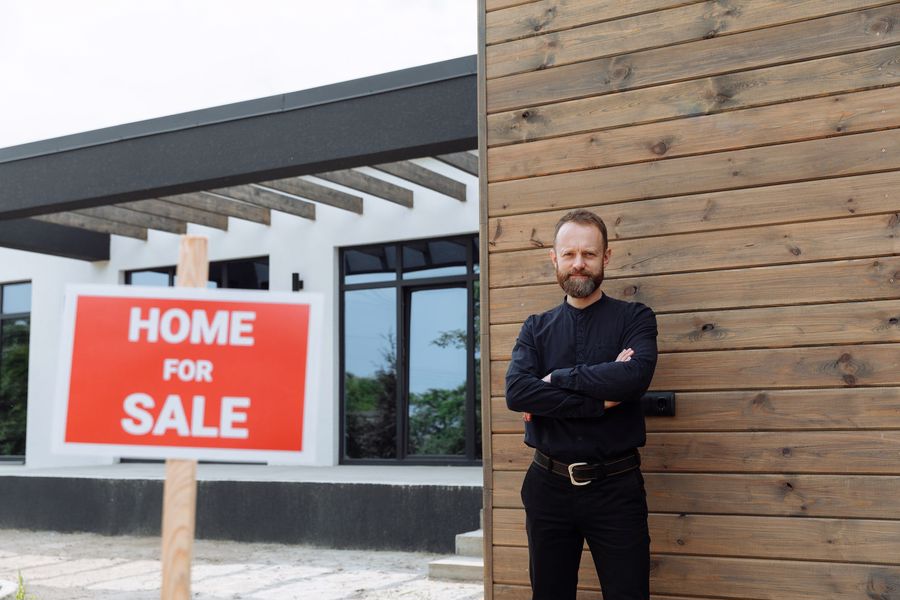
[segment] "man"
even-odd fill
[[[601,582],[604,600],[647,600],[649,596],[649,542],[646,499],[637,448],[645,444],[645,426],[640,400],[651,382],[657,358],[655,314],[643,304],[626,302],[606,296],[600,288],[610,256],[605,223],[598,216],[586,210],[574,210],[559,219],[550,256],[559,282],[566,294],[563,304],[526,320],[515,345],[506,378],[506,398],[509,409],[525,413],[525,443],[535,449],[535,457],[522,485],[522,498],[525,508],[530,560],[530,574],[534,600],[575,600],[582,546],[586,538]]]

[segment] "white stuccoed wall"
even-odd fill
[[[364,214],[360,215],[318,204],[315,222],[273,211],[270,227],[230,218],[228,233],[190,224],[188,233],[208,235],[210,261],[269,255],[271,291],[291,291],[291,274],[296,271],[304,282],[304,291],[321,292],[325,298],[325,336],[318,398],[317,459],[319,465],[337,465],[339,424],[338,377],[338,247],[478,232],[478,180],[435,159],[425,158],[414,161],[466,183],[468,200],[464,203],[365,167],[363,171],[415,190],[413,210],[364,194]],[[0,248],[0,282],[32,280],[32,299],[26,464],[30,467],[48,467],[109,462],[102,459],[51,454],[50,427],[58,364],[58,335],[61,325],[63,294],[66,283],[123,283],[125,270],[171,265],[177,263],[178,235],[151,231],[146,242],[112,235],[110,262],[90,263]],[[354,190],[338,188],[359,195]]]

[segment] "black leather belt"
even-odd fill
[[[535,449],[533,463],[551,472],[567,478],[571,481],[572,485],[579,486],[588,485],[591,481],[621,474],[639,468],[640,464],[640,454],[635,450],[625,455],[609,459],[602,463],[589,464],[585,462],[567,463],[556,460]]]

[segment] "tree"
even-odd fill
[[[24,455],[25,449],[27,406],[28,368],[28,345],[29,329],[28,320],[5,321],[0,332],[2,339],[2,353],[0,353],[0,455]]]

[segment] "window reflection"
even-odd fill
[[[344,283],[352,284],[391,281],[396,279],[396,272],[397,264],[396,259],[397,251],[395,246],[390,245],[366,248],[348,249],[343,253]]]
[[[410,279],[456,275],[465,275],[467,262],[466,241],[462,240],[425,240],[403,244],[403,279]]]
[[[343,407],[342,460],[352,461],[377,459],[394,461],[411,460],[427,463],[468,463],[480,460],[480,355],[478,351],[478,313],[477,236],[468,235],[342,249],[341,254],[343,279],[341,283],[343,312],[342,355]],[[403,277],[397,278],[398,266]]]
[[[0,320],[0,455],[25,455],[28,379],[29,319]]]
[[[130,284],[138,286],[159,286],[166,287],[170,285],[170,274],[168,269],[161,269],[159,270],[153,270],[135,271],[130,274]]]
[[[31,283],[20,283],[16,284],[7,284],[2,287],[2,308],[0,308],[0,312],[8,314],[13,313],[25,313],[30,312],[31,306]]]
[[[409,454],[432,455],[465,455],[465,413],[467,360],[466,291],[464,287],[412,291],[409,303],[409,400],[408,404],[409,434],[408,444]]]
[[[344,334],[345,352],[344,377],[344,392],[346,455],[351,458],[396,458],[397,353],[396,342],[396,292],[393,288],[345,292]]]

